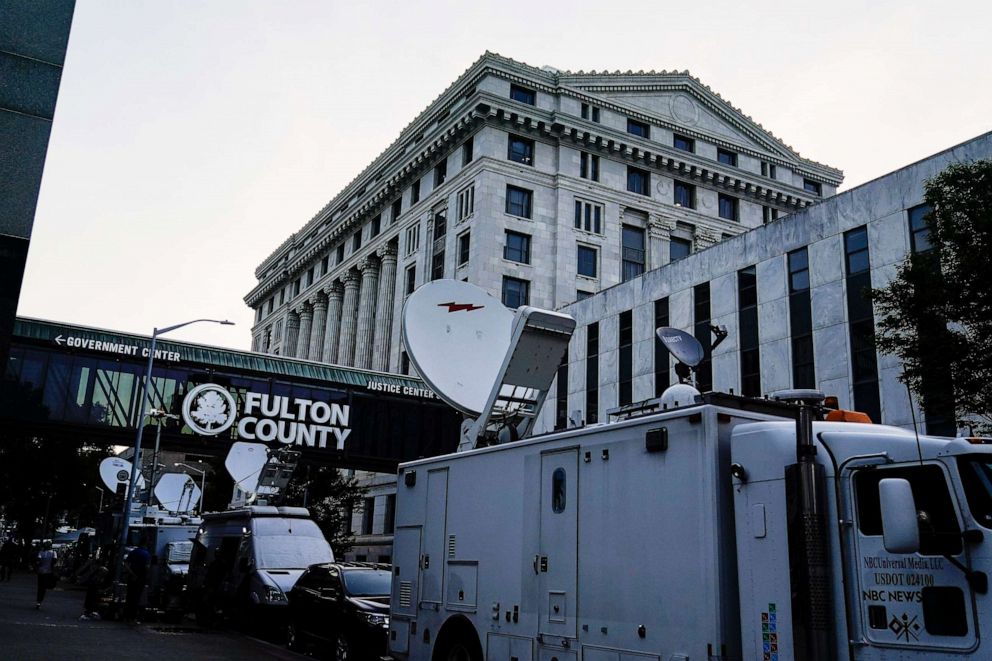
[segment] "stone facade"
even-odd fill
[[[771,223],[725,241],[563,308],[579,322],[569,348],[567,415],[587,419],[586,347],[589,325],[598,322],[598,419],[606,420],[607,410],[619,405],[617,387],[620,373],[618,318],[621,312],[633,311],[631,366],[634,401],[649,399],[656,394],[655,352],[660,350],[654,336],[655,301],[668,297],[671,326],[693,331],[695,286],[709,282],[711,323],[728,327],[729,337],[712,352],[713,391],[742,392],[738,275],[743,268],[755,267],[761,395],[794,386],[788,253],[807,249],[815,386],[829,395],[836,395],[842,408],[856,408],[849,309],[850,267],[846,265],[845,238],[865,227],[871,288],[886,286],[911,250],[909,211],[922,204],[924,181],[953,163],[992,158],[992,133],[988,133]],[[915,418],[923,432],[929,424],[899,378],[902,364],[892,355],[875,354],[880,422],[911,429]],[[556,380],[535,429],[548,432],[556,426]],[[677,378],[665,351],[671,381]]]

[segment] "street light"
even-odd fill
[[[161,409],[152,409],[148,411],[147,415],[156,421],[157,425],[152,465],[149,486],[150,491],[154,489],[155,483],[156,472],[158,465],[158,459],[160,443],[160,438],[162,426],[170,420],[177,420],[181,417],[174,414],[170,414]],[[151,493],[149,493],[149,505],[151,505]]]
[[[122,572],[129,525],[129,521],[139,474],[139,464],[141,445],[144,427],[144,415],[138,421],[129,486],[123,509],[118,558],[115,567],[114,579],[115,583],[119,583]],[[151,336],[142,397],[139,410],[143,412],[147,410],[155,351],[157,337],[177,329],[199,322],[207,322],[225,325],[235,325],[230,320],[196,319],[160,329],[155,327]]]
[[[176,462],[173,466],[179,467],[183,467],[187,469],[196,471],[201,474],[201,490],[199,506],[199,512],[202,517],[203,511],[203,502],[205,491],[205,479],[207,472],[205,469],[202,470],[181,462]]]
[[[102,514],[102,506],[104,495],[104,489],[96,485],[91,486],[100,492],[100,496],[98,508],[98,514]]]

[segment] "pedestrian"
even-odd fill
[[[36,609],[40,609],[47,590],[55,588],[56,578],[55,570],[58,557],[56,553],[51,547],[51,541],[46,540],[41,546],[42,550],[38,552],[36,568],[37,576],[37,590]]]
[[[82,620],[101,619],[98,609],[102,592],[109,576],[109,571],[104,563],[98,559],[94,559],[92,567],[88,569],[84,582],[87,588],[84,603],[83,613],[80,618]]]
[[[0,548],[0,581],[4,581],[9,582],[18,559],[19,550],[13,539],[8,538]]]
[[[124,614],[124,620],[138,624],[138,613],[141,596],[147,582],[148,573],[151,557],[145,546],[145,541],[143,537],[136,547],[131,550],[126,557],[124,566],[126,574],[127,586]]]

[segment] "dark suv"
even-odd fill
[[[289,616],[286,640],[292,649],[306,650],[311,648],[338,661],[362,659],[377,659],[387,653],[387,636],[389,621],[389,599],[391,583],[391,565],[384,564],[335,562],[310,566],[288,594]]]

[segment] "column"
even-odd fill
[[[300,324],[296,351],[295,356],[301,359],[309,359],[309,354],[310,338],[312,329],[313,315],[313,310],[309,303],[304,303],[301,308],[300,315]]]
[[[311,332],[309,340],[309,359],[316,361],[322,360],[323,352],[324,336],[326,329],[326,324],[328,305],[328,300],[322,293],[318,293],[311,301],[314,313]]]
[[[354,366],[363,369],[370,369],[373,345],[376,305],[379,277],[379,261],[372,256],[368,256],[357,265],[362,275],[359,301],[358,318],[356,330],[355,355]]]
[[[341,327],[343,288],[339,282],[333,282],[326,291],[328,301],[327,324],[322,355],[322,361],[329,363],[336,363],[338,359],[338,347]]]
[[[294,311],[290,311],[286,320],[286,328],[283,345],[283,354],[289,357],[294,357],[297,346],[299,331],[300,319],[298,314]]]
[[[397,271],[397,251],[395,245],[391,243],[386,245],[380,253],[380,263],[379,286],[375,319],[372,365],[373,370],[385,372],[389,370],[391,329],[393,324],[393,312],[395,304],[395,294]]]
[[[359,288],[359,274],[351,269],[343,278],[344,287],[338,355],[338,364],[345,366],[350,366],[354,365],[355,336]]]

